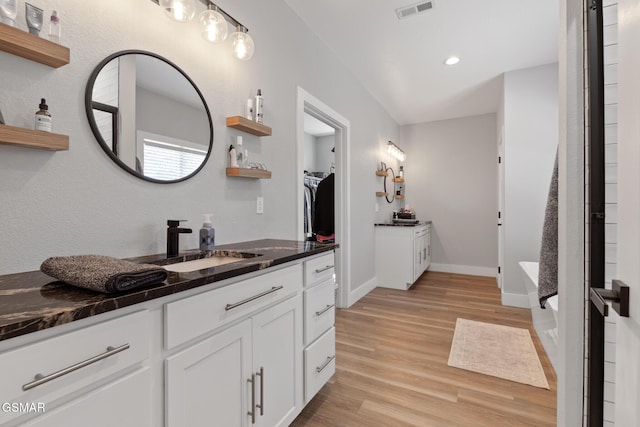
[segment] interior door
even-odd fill
[[[630,287],[630,308],[629,317],[620,317],[617,322],[616,353],[616,406],[615,417],[616,425],[623,426],[637,425],[640,418],[639,398],[640,394],[640,206],[640,123],[640,104],[638,100],[640,96],[640,52],[637,48],[637,42],[640,38],[640,0],[621,0],[618,5],[618,87],[619,99],[618,122],[619,129],[618,140],[618,247],[617,258],[618,266],[617,277]]]
[[[498,287],[502,289],[502,265],[504,265],[504,229],[503,225],[504,215],[504,182],[505,178],[504,165],[504,128],[502,128],[499,136],[498,145],[498,211],[497,215],[498,241],[498,258],[497,281]]]

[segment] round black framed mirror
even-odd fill
[[[93,133],[101,147],[110,158],[123,169],[138,178],[157,183],[175,183],[191,178],[203,168],[210,156],[213,144],[213,124],[208,106],[201,92],[187,74],[176,65],[165,58],[154,53],[140,50],[127,50],[114,53],[100,62],[89,77],[85,93],[85,107],[88,120]]]
[[[386,200],[388,203],[392,203],[395,200],[396,192],[395,174],[394,170],[390,167],[389,167],[385,169],[386,174],[384,178],[384,191]],[[387,187],[387,179],[390,174],[391,178],[391,181],[393,185],[393,188],[391,192],[391,198],[389,198],[389,193]]]

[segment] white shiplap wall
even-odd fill
[[[610,288],[616,272],[617,246],[616,242],[617,214],[617,108],[618,98],[617,75],[617,0],[603,0],[604,90],[605,118],[605,287]],[[604,396],[604,427],[615,427],[615,365],[616,313],[611,309],[609,315],[605,321],[605,373]],[[589,304],[589,258],[585,263],[585,315],[588,322]],[[588,379],[586,375],[588,364],[588,331],[585,329],[585,396],[587,392]],[[588,237],[589,217],[585,214],[585,246],[585,253],[588,254]],[[585,397],[585,409],[584,425],[587,425],[587,401]],[[588,188],[586,193],[586,214],[589,212]],[[585,78],[585,98],[588,98],[588,80]],[[585,111],[585,122],[588,123],[588,111]],[[585,156],[586,166],[588,171],[588,156]]]
[[[617,0],[603,0],[603,7],[604,79],[605,87],[605,216],[605,284],[609,289],[616,274],[617,244],[616,240],[617,224],[617,136],[618,132],[617,107],[618,101],[617,70],[617,53],[618,13]],[[611,309],[605,323],[605,373],[604,396],[604,427],[611,427],[615,425],[615,353],[616,323],[617,313]]]

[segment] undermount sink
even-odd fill
[[[258,254],[254,254],[241,252],[215,251],[210,256],[203,258],[163,265],[166,270],[174,272],[190,272],[214,267],[241,261],[244,259],[259,256]]]

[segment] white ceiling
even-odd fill
[[[556,62],[558,54],[559,5],[557,0],[434,0],[435,7],[431,10],[399,20],[394,9],[417,3],[411,0],[285,0],[310,28],[328,45],[397,122],[401,125],[496,112],[501,91],[500,75],[504,72]],[[444,60],[451,55],[459,56],[463,61],[453,67],[444,65]]]
[[[304,115],[304,132],[310,135],[318,137],[331,135],[335,135],[335,129],[316,118],[305,112]]]

